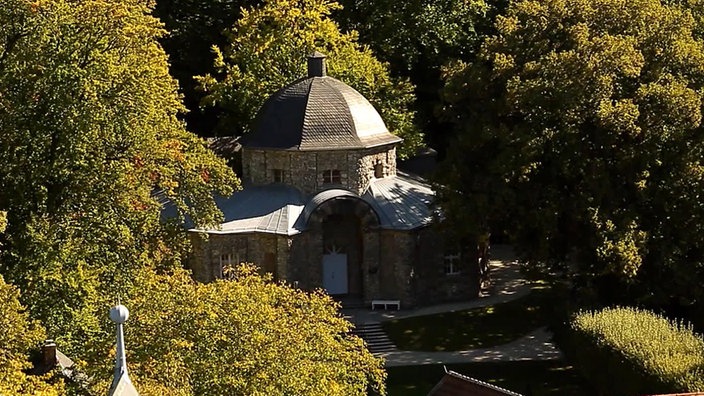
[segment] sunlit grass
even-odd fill
[[[399,349],[406,350],[437,351],[452,351],[491,347],[511,342],[548,323],[549,319],[550,288],[533,289],[530,295],[507,303],[464,311],[452,312],[390,321],[383,323],[384,329]]]

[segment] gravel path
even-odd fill
[[[410,310],[403,310],[395,312],[362,310],[356,310],[346,313],[355,324],[372,324],[389,320],[471,309],[504,303],[525,296],[530,293],[532,286],[521,275],[519,265],[510,246],[500,245],[492,247],[490,264],[492,277],[492,286],[477,298],[469,301],[437,305]],[[549,360],[562,358],[562,354],[551,341],[552,334],[544,328],[539,328],[525,336],[512,342],[494,347],[461,351],[428,352],[420,351],[396,351],[377,354],[386,359],[386,367],[432,364],[533,360]]]

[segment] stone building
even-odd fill
[[[456,246],[445,242],[441,232],[434,225],[433,190],[420,179],[397,170],[396,147],[402,140],[389,132],[377,111],[361,94],[342,82],[326,75],[325,56],[316,52],[308,58],[308,77],[293,82],[272,95],[259,111],[253,132],[242,140],[242,177],[245,188],[219,204],[227,220],[216,229],[191,229],[195,248],[190,265],[197,280],[206,281],[222,276],[223,268],[241,262],[252,262],[275,277],[306,289],[322,288],[345,303],[368,304],[375,300],[398,300],[403,307],[474,297],[478,292],[478,280],[470,272]],[[208,238],[194,237],[199,233],[208,233]]]

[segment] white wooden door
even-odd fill
[[[332,253],[323,255],[323,285],[329,295],[333,295],[344,294],[348,294],[347,258],[347,254]]]

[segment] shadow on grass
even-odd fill
[[[552,292],[546,287],[533,289],[530,295],[510,302],[482,308],[395,320],[383,323],[384,330],[397,347],[402,350],[435,351],[453,351],[492,347],[513,341],[529,333],[537,328],[548,324]]]
[[[573,367],[564,362],[565,361],[531,361],[459,364],[447,365],[448,369],[525,395],[542,396],[579,396],[593,394]],[[424,365],[420,366],[394,367],[388,369],[387,388],[389,396],[405,396],[426,395],[440,380],[444,374],[443,365]]]

